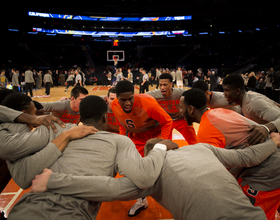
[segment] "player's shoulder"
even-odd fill
[[[186,90],[187,92],[187,90],[180,88],[173,88],[173,92],[171,93],[175,94],[179,94],[182,95]]]
[[[144,93],[152,96],[155,98],[159,98],[163,97],[163,96],[160,90],[158,89],[156,89],[152,91],[148,91],[147,93]]]
[[[153,96],[149,94],[145,93],[146,94],[134,94],[134,98],[137,100],[149,101],[150,100],[155,100]]]
[[[274,101],[270,99],[264,95],[261,94],[256,92],[246,92],[243,98],[242,107],[244,104],[244,106],[248,105],[252,108],[253,107],[254,109],[258,109],[258,108],[266,106],[266,107],[270,106],[274,106]]]
[[[230,110],[231,109],[219,108],[214,108],[216,109],[211,109],[206,112],[205,111],[205,116],[208,118],[215,119],[217,121],[221,120],[224,121],[228,118],[230,118],[234,117],[234,118],[238,117],[242,117],[242,116],[234,111]]]

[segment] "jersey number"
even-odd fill
[[[124,122],[126,122],[127,126],[131,128],[135,128],[135,126],[133,120],[129,119],[128,119]]]

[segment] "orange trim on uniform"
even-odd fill
[[[226,140],[224,136],[216,127],[212,125],[207,116],[207,112],[212,110],[208,110],[202,115],[200,124],[197,136],[198,143],[207,143],[216,147],[223,148],[225,148],[226,144]]]
[[[253,189],[248,185],[246,185],[241,187],[245,195],[250,198],[251,203],[255,206],[260,206],[264,211],[268,220],[273,220],[275,219],[275,215],[277,210],[280,205],[280,189],[277,189],[269,191],[258,191]]]

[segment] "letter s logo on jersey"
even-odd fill
[[[135,127],[133,120],[129,119],[126,119],[125,121],[128,127],[132,128],[136,128]]]
[[[258,191],[253,189],[250,187],[249,188],[247,191],[248,194],[252,196],[256,196],[258,193]]]

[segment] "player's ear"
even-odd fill
[[[236,94],[239,95],[241,94],[241,89],[239,88],[236,89]]]
[[[104,124],[107,123],[107,113],[105,113],[104,115],[103,113],[102,119]]]
[[[195,110],[194,106],[190,105],[189,105],[187,109],[187,110],[190,116],[191,114],[191,117],[194,113],[194,109]]]

